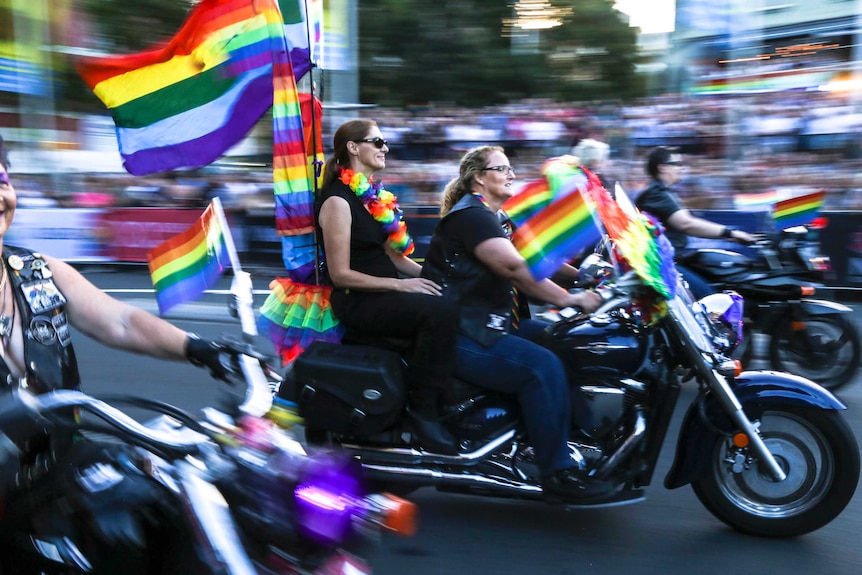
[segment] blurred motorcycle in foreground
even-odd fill
[[[840,411],[847,408],[833,394],[807,379],[779,372],[738,372],[738,364],[724,354],[735,346],[726,327],[715,324],[710,310],[691,300],[681,282],[670,300],[660,296],[634,273],[602,262],[605,304],[590,316],[565,309],[541,314],[549,325],[535,341],[556,353],[565,365],[574,396],[584,397],[592,417],[590,425],[570,430],[569,449],[585,479],[612,482],[618,489],[604,498],[562,503],[595,508],[643,501],[684,382],[697,384],[699,392],[688,408],[678,435],[675,461],[664,482],[668,490],[690,484],[703,505],[718,519],[745,533],[782,538],[804,534],[822,527],[839,515],[854,495],[861,470],[857,439]],[[541,483],[532,448],[524,432],[515,398],[456,380],[442,422],[460,444],[460,452],[449,456],[424,450],[411,435],[405,416],[404,363],[410,355],[378,347],[315,342],[295,361],[278,394],[297,402],[305,421],[307,443],[323,448],[339,447],[359,462],[379,487],[404,495],[421,486],[434,486],[438,491],[543,501]],[[714,312],[722,315],[731,304]]]
[[[679,257],[680,262],[706,279],[717,291],[734,290],[745,298],[745,338],[735,355],[747,366],[753,359],[755,335],[768,337],[768,360],[774,369],[804,376],[832,391],[852,381],[860,366],[860,335],[849,306],[810,297],[823,285],[824,274],[830,270],[830,260],[820,251],[819,234],[823,226],[822,219],[806,226],[798,226],[782,230],[775,239],[765,236],[753,245],[760,257],[752,258],[736,252],[717,249],[700,249]]]
[[[319,453],[310,457],[295,436],[294,424],[299,420],[290,406],[272,397],[280,378],[249,345],[247,354],[234,356],[229,367],[234,377],[226,386],[221,409],[207,407],[197,416],[152,399],[121,396],[99,399],[79,391],[61,390],[35,396],[24,388],[6,392],[0,403],[0,511],[15,528],[2,534],[1,572],[61,574],[102,573],[112,575],[121,572],[103,561],[104,541],[124,540],[139,553],[133,573],[193,575],[285,575],[289,574],[362,575],[372,572],[362,554],[383,528],[407,535],[414,531],[415,506],[394,496],[367,493],[358,466],[338,454]],[[39,465],[19,466],[20,451],[32,438],[55,431],[69,431],[120,455],[114,460],[102,460],[65,474],[64,461],[41,461],[65,478],[47,494],[57,505],[40,517],[8,517],[21,507],[12,497],[26,499],[40,492]],[[156,418],[142,424],[116,407],[123,404],[159,413]],[[126,513],[124,508],[144,491],[158,504]],[[112,493],[122,494],[113,502]]]

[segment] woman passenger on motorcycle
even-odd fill
[[[458,321],[456,308],[441,297],[440,285],[420,276],[421,266],[407,256],[412,250],[412,242],[403,223],[399,228],[400,214],[394,197],[374,180],[374,175],[385,167],[388,146],[375,122],[367,119],[350,120],[340,126],[333,136],[334,153],[326,162],[321,193],[317,203],[318,232],[325,256],[326,277],[333,286],[331,301],[334,314],[347,329],[378,337],[410,338],[415,342],[408,377],[411,383],[410,420],[423,448],[442,453],[457,452],[455,440],[439,421],[439,399],[451,380],[454,355],[454,342]]]
[[[684,256],[688,243],[688,235],[709,239],[723,239],[749,245],[756,240],[755,236],[729,226],[723,226],[695,216],[683,207],[676,193],[671,187],[681,180],[683,167],[682,157],[675,148],[660,146],[655,148],[649,153],[645,168],[652,181],[635,199],[635,204],[640,211],[649,213],[659,219],[666,230],[666,234],[675,249],[676,257]],[[714,292],[708,282],[701,276],[683,264],[677,263],[677,269],[687,282],[694,298],[700,299]]]
[[[473,384],[517,396],[528,435],[535,452],[545,494],[549,499],[582,500],[606,495],[614,488],[606,483],[586,482],[574,466],[567,444],[570,428],[570,395],[564,365],[552,352],[528,339],[545,326],[534,320],[522,320],[516,329],[510,321],[513,301],[513,286],[522,293],[560,307],[578,307],[588,312],[596,309],[602,301],[597,293],[586,291],[570,293],[549,280],[538,282],[534,280],[523,257],[518,253],[501,224],[498,213],[503,203],[516,193],[512,186],[515,174],[503,149],[497,146],[483,146],[467,151],[460,164],[459,175],[446,186],[441,206],[441,219],[432,238],[423,271],[424,276],[443,286],[443,296],[459,304],[461,314],[460,331],[456,345],[455,376]]]
[[[71,338],[71,327],[109,347],[168,360],[187,360],[195,365],[208,367],[215,377],[227,378],[222,356],[238,351],[229,344],[205,341],[144,310],[109,296],[63,260],[3,242],[11,227],[17,206],[17,195],[7,170],[10,165],[5,141],[0,137],[0,352],[0,381],[7,383],[0,393],[0,406],[4,400],[2,395],[20,387],[35,393],[78,388],[80,377]],[[23,526],[39,539],[61,541],[80,530],[82,539],[93,542],[98,550],[84,549],[90,560],[96,560],[95,572],[134,574],[147,563],[140,547],[144,526],[152,524],[158,502],[151,482],[140,478],[139,473],[125,473],[125,466],[117,463],[132,457],[120,444],[108,444],[77,436],[73,437],[59,430],[28,442],[19,461],[0,455],[4,468],[0,470],[0,571],[9,567],[3,561],[10,560],[17,574],[26,568],[15,563],[15,554],[7,553],[3,539],[16,526]]]

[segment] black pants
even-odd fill
[[[332,307],[337,318],[349,329],[354,329],[371,336],[384,337],[409,338],[414,342],[409,375],[410,379],[418,384],[435,386],[445,389],[449,386],[454,368],[454,349],[458,325],[458,307],[442,297],[423,294],[396,292],[370,292],[334,289],[331,298]]]

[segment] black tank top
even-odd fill
[[[380,223],[375,220],[352,190],[341,181],[337,180],[322,191],[320,200],[316,205],[316,218],[319,223],[319,211],[324,201],[333,196],[345,199],[350,207],[352,219],[350,250],[350,266],[353,270],[377,277],[398,277],[398,271],[386,252],[385,247],[388,237]],[[318,225],[317,233],[319,241],[325,255],[325,248],[322,231]],[[326,280],[331,286],[331,280],[326,272]]]

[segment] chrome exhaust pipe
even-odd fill
[[[462,474],[442,471],[426,468],[413,468],[363,463],[363,467],[371,475],[376,477],[378,473],[384,476],[390,476],[394,475],[419,479],[428,479],[428,484],[435,485],[447,484],[456,486],[467,485],[491,487],[520,494],[541,494],[542,490],[541,486],[527,483],[520,483],[513,480],[466,473]]]
[[[592,476],[602,480],[607,477],[617,465],[625,459],[641,441],[646,430],[646,419],[641,408],[638,408],[633,430],[620,447],[606,460],[601,465]]]

